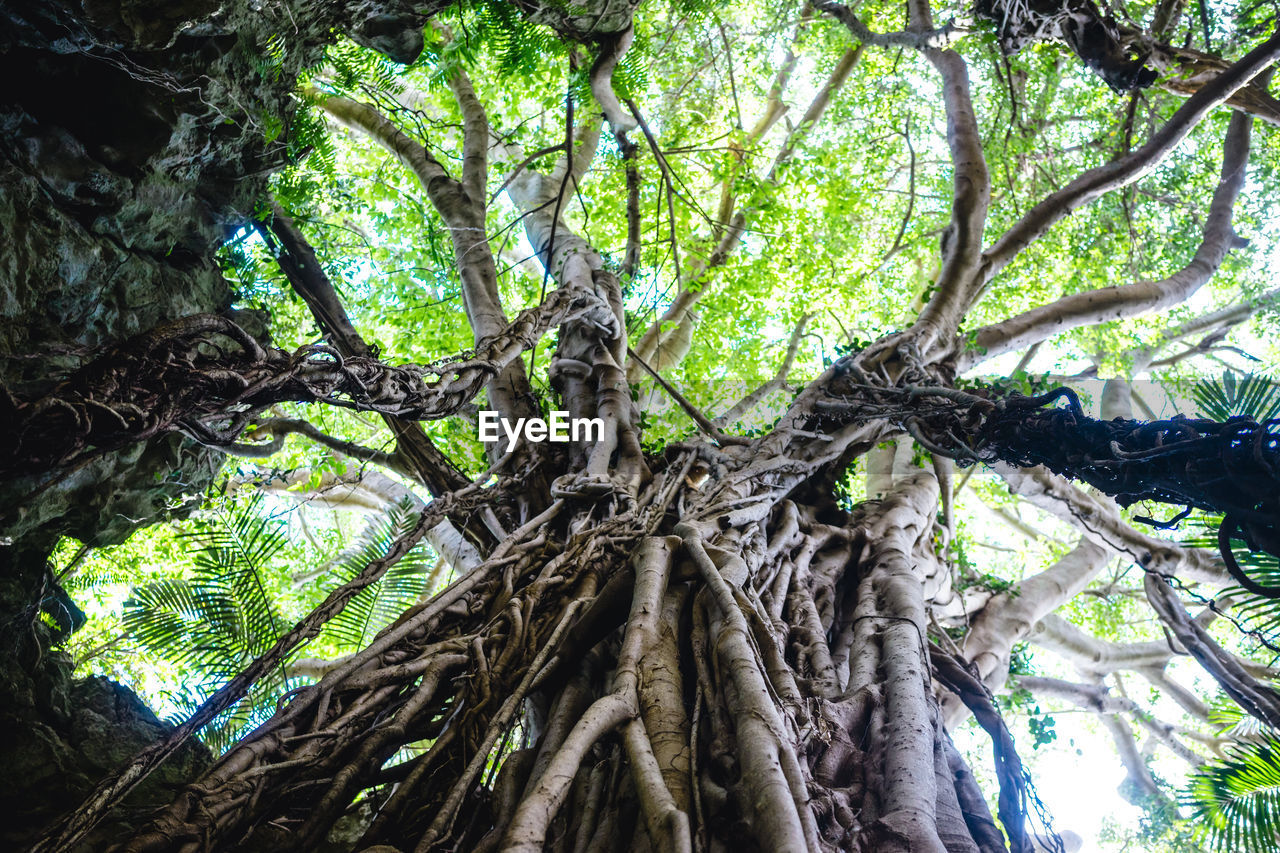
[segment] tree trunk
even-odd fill
[[[656,473],[634,500],[623,493],[552,499],[543,513],[510,533],[484,561],[434,599],[409,611],[366,649],[288,698],[274,718],[238,745],[118,851],[313,850],[323,844],[346,814],[376,812],[351,850],[387,844],[397,850],[762,850],[992,851],[1007,849],[976,784],[946,735],[932,685],[925,582],[941,574],[935,554],[937,481],[905,458],[876,467],[882,496],[847,513],[807,484],[822,466],[770,476],[755,475],[746,448],[698,446],[647,460]],[[1003,825],[1014,832],[1013,850],[1026,850],[1020,789],[1001,796]]]

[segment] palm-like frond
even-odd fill
[[[68,591],[88,592],[104,587],[117,584],[127,584],[136,579],[136,573],[132,565],[106,560],[90,560],[83,563],[60,580],[60,584]]]
[[[124,607],[123,623],[130,636],[153,655],[183,668],[190,674],[180,693],[168,697],[179,707],[191,710],[271,646],[287,627],[270,593],[266,570],[285,543],[282,523],[261,513],[261,499],[256,499],[234,512],[222,516],[221,523],[187,535],[196,546],[191,579],[165,579],[134,588]],[[260,721],[261,711],[287,688],[289,680],[283,668],[265,676],[243,702],[219,718],[201,735],[211,747],[232,742],[246,726]]]
[[[1272,853],[1280,848],[1280,741],[1271,735],[1265,742],[1238,744],[1228,748],[1225,758],[1207,763],[1192,776],[1188,799],[1193,812],[1193,820],[1198,824],[1210,849],[1238,853]]]
[[[200,740],[216,754],[220,754],[236,743],[247,732],[265,722],[275,712],[277,698],[285,691],[303,685],[300,680],[291,679],[283,685],[256,686],[246,695],[207,724],[199,733]],[[221,682],[203,684],[183,683],[177,689],[166,693],[164,698],[180,711],[165,719],[171,725],[179,725],[205,701],[214,690],[221,686]]]
[[[344,609],[325,626],[323,638],[354,651],[364,648],[377,632],[400,615],[417,600],[424,588],[426,573],[433,561],[430,552],[421,546],[412,550],[375,583],[361,591],[350,600]],[[362,532],[344,552],[337,557],[326,577],[337,583],[345,583],[358,575],[368,563],[385,555],[394,541],[404,535],[417,522],[417,511],[407,502],[394,508],[386,515],[373,517]]]
[[[1247,416],[1260,423],[1280,416],[1280,387],[1268,378],[1251,373],[1238,378],[1234,373],[1224,372],[1220,380],[1207,380],[1196,383],[1191,393],[1201,415],[1212,420],[1225,421],[1232,417]]]
[[[260,495],[238,511],[224,516],[221,524],[188,534],[197,547],[194,559],[196,581],[210,601],[209,617],[217,619],[222,635],[238,640],[235,644],[252,657],[266,651],[287,627],[277,610],[265,576],[266,569],[273,557],[287,544],[283,525],[279,520],[262,514]]]

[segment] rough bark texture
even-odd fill
[[[272,169],[285,162],[292,82],[297,69],[316,59],[333,26],[410,58],[421,48],[420,15],[390,3],[333,4],[317,12],[306,3],[273,4],[263,9],[190,0],[176,3],[7,3],[0,12],[0,247],[0,407],[10,407],[13,396],[39,397],[101,349],[180,317],[229,310],[231,295],[212,258],[212,250],[245,220]],[[7,814],[0,845],[13,848],[31,840],[42,825],[80,800],[93,783],[167,730],[128,690],[100,679],[72,683],[66,657],[48,650],[51,632],[39,615],[47,612],[64,630],[76,625],[76,610],[50,577],[44,559],[61,535],[71,535],[96,547],[120,542],[139,526],[170,513],[211,482],[222,456],[170,432],[83,460],[81,465],[0,481],[0,621],[6,653],[0,669],[0,721],[7,734],[0,747],[0,808]],[[208,763],[208,752],[190,743],[112,818],[135,820]],[[291,37],[275,69],[260,65],[269,40],[284,31]],[[239,315],[235,319],[257,337],[264,334],[261,318]],[[264,122],[282,122],[285,134],[271,134]],[[104,825],[103,836],[119,835],[120,823]]]
[[[996,601],[971,638],[977,672],[929,640],[934,605],[965,608],[938,547],[950,533],[936,512],[951,501],[946,464],[929,471],[912,463],[910,437],[937,454],[1050,465],[1115,493],[1212,505],[1233,499],[1193,464],[1207,447],[1240,472],[1249,460],[1275,461],[1274,429],[1241,423],[1100,424],[1045,400],[989,400],[952,389],[960,321],[995,273],[1067,213],[1149,172],[1205,116],[1280,54],[1274,37],[1205,85],[1143,146],[1064,185],[983,252],[990,184],[963,59],[915,0],[906,34],[871,35],[838,3],[823,6],[865,42],[922,49],[940,75],[953,171],[951,214],[936,293],[914,326],[839,360],[802,391],[768,435],[740,438],[693,411],[704,437],[645,453],[628,381],[650,357],[682,358],[700,287],[739,242],[754,201],[725,195],[717,249],[685,279],[671,335],[652,327],[631,352],[620,281],[586,239],[566,228],[561,204],[599,146],[600,122],[568,123],[563,161],[549,176],[526,170],[503,185],[555,287],[545,302],[507,323],[484,230],[492,141],[483,108],[464,75],[450,81],[463,120],[461,169],[456,175],[369,105],[331,97],[325,110],[395,153],[451,230],[476,357],[440,368],[390,367],[372,358],[288,217],[259,224],[283,243],[282,269],[333,343],[289,355],[222,315],[228,296],[208,258],[286,152],[266,142],[261,116],[287,117],[292,75],[336,25],[400,60],[416,54],[424,12],[361,3],[224,11],[210,6],[5,9],[4,62],[40,66],[45,93],[13,92],[1,121],[13,217],[29,223],[12,256],[14,316],[29,319],[36,340],[69,348],[6,368],[0,412],[18,433],[13,531],[2,588],[17,655],[3,672],[15,730],[33,735],[3,757],[65,791],[0,789],[29,819],[7,825],[12,843],[28,842],[47,823],[36,849],[180,850],[685,850],[1030,851],[1027,780],[983,678],[998,682],[1010,637],[1041,627],[1047,645],[1081,647],[1043,608],[1088,581],[1107,547],[1130,554],[1148,569],[1148,595],[1184,645],[1263,718],[1274,722],[1276,697],[1204,639],[1159,575],[1224,576],[1210,560],[1136,538],[1098,501],[1073,558],[1025,584],[1041,604]],[[128,500],[157,503],[160,491],[135,485],[166,464],[188,490],[212,469],[174,430],[245,453],[238,434],[265,406],[287,398],[381,411],[399,439],[393,455],[329,441],[334,450],[411,473],[434,492],[411,531],[304,619],[175,731],[165,732],[126,696],[97,682],[71,687],[37,616],[43,607],[67,631],[76,611],[50,583],[44,560],[56,535],[82,530],[110,542],[128,530],[102,518]],[[287,695],[272,718],[181,789],[205,758],[185,740],[292,652],[430,530],[441,543],[461,529],[472,537],[456,559],[468,569],[433,599],[413,606],[358,654],[314,667],[316,683]],[[529,405],[520,354],[558,325],[549,376],[571,414],[604,421],[602,440],[491,452],[492,467],[470,484],[405,420],[447,415],[489,383],[490,403],[512,416]],[[631,6],[592,2],[581,12],[523,2],[521,11],[600,51],[592,75],[622,152],[641,114],[623,115],[606,77],[629,42]],[[993,740],[1004,838],[944,728],[935,682],[958,697]],[[1275,533],[1274,481],[1256,476],[1232,523],[1269,545]],[[1225,170],[1205,267],[1225,253],[1239,169]],[[851,511],[836,504],[830,484],[867,453],[870,498]],[[294,26],[280,73],[264,74],[249,60],[285,23]],[[856,64],[860,48],[849,48],[800,125],[817,120]],[[1036,470],[1029,489],[1079,515],[1088,501]],[[1157,672],[1168,657],[1129,648],[1131,666]],[[1237,160],[1247,155],[1243,118],[1232,124]],[[59,298],[74,306],[70,323],[46,314]],[[164,802],[140,824],[130,805]],[[140,81],[104,54],[150,70]],[[149,455],[188,451],[186,468]],[[773,164],[784,164],[798,140],[791,134]],[[233,344],[215,356],[202,333]],[[113,496],[106,508],[84,499],[89,491]]]

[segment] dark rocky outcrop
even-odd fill
[[[49,387],[105,347],[180,316],[231,310],[233,295],[213,259],[216,248],[247,221],[270,173],[287,162],[295,76],[316,60],[336,29],[405,63],[417,57],[426,10],[400,0],[213,2],[209,0],[19,0],[0,7],[0,394],[29,395]],[[139,527],[174,512],[213,481],[222,457],[179,436],[169,434],[53,475],[0,483],[0,678],[0,767],[0,809],[8,816],[0,838],[4,850],[25,844],[48,821],[77,803],[95,781],[165,730],[128,689],[100,679],[73,682],[67,660],[51,646],[57,632],[74,627],[74,607],[51,581],[46,557],[64,534],[96,546],[121,542]],[[118,817],[163,798],[209,760],[200,746],[194,745],[137,791]]]

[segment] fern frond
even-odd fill
[[[1239,377],[1233,372],[1224,372],[1220,380],[1205,380],[1197,383],[1192,390],[1192,396],[1201,415],[1212,420],[1225,421],[1232,417],[1248,416],[1260,423],[1280,416],[1280,386],[1271,380],[1253,373],[1245,374]]]
[[[1192,776],[1188,797],[1196,821],[1210,849],[1238,853],[1270,853],[1280,847],[1280,740],[1271,737],[1264,743],[1243,743],[1228,748],[1225,758],[1207,763]]]
[[[400,615],[416,601],[425,584],[425,574],[432,562],[430,553],[423,547],[413,549],[380,579],[353,597],[344,609],[325,626],[323,637],[352,651],[364,648],[376,633]],[[386,515],[372,518],[361,533],[345,551],[335,559],[328,577],[339,583],[345,583],[358,575],[370,562],[383,556],[394,541],[404,535],[417,521],[417,511],[407,502],[394,508]]]

